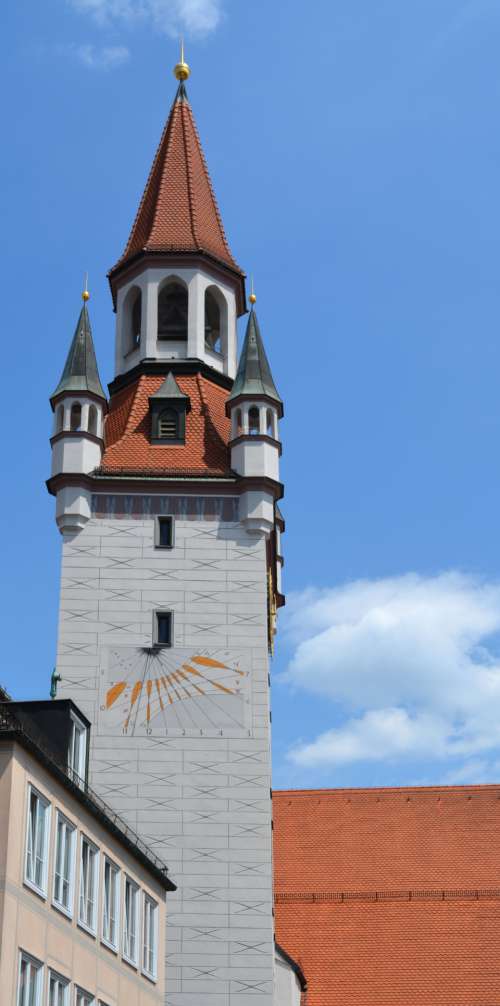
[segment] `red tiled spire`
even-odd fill
[[[183,83],[181,81],[161,139],[124,254],[116,265],[120,266],[140,252],[205,252],[241,275],[241,270],[232,256],[225,234],[192,112]]]

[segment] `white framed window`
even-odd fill
[[[174,545],[174,516],[160,515],[155,517],[154,541],[155,548],[172,549]]]
[[[168,647],[172,646],[173,634],[173,612],[166,610],[157,610],[153,612],[153,645],[158,648]]]
[[[69,1006],[69,989],[70,985],[69,981],[57,973],[51,970],[49,973],[49,997],[48,1002],[49,1006]]]
[[[56,823],[55,850],[53,892],[53,902],[55,906],[71,917],[73,913],[74,893],[75,857],[76,839],[76,828],[57,810]]]
[[[144,894],[143,911],[143,940],[142,963],[142,970],[151,978],[156,979],[157,975],[157,956],[158,934],[158,904],[148,895]]]
[[[71,711],[71,724],[70,739],[68,757],[68,765],[72,778],[78,785],[82,786],[85,784],[87,751],[87,729],[81,720]]]
[[[50,803],[30,784],[28,788],[28,800],[25,865],[25,882],[45,897],[47,893],[48,851],[48,843],[50,823]]]
[[[129,877],[125,877],[124,909],[123,932],[123,956],[130,963],[137,965],[138,921],[138,900],[139,888]]]
[[[79,987],[76,987],[75,992],[75,1006],[95,1006],[96,1001],[93,995],[85,991]]]
[[[17,1006],[40,1006],[41,1001],[43,978],[43,965],[26,953],[21,952],[19,965],[18,986]]]
[[[103,897],[102,938],[103,942],[114,950],[118,950],[119,936],[119,916],[120,894],[120,873],[119,868],[105,856],[104,860],[103,881]]]
[[[98,875],[99,853],[97,847],[82,834],[80,850],[80,871],[78,923],[92,933],[96,934],[97,899],[98,895]]]

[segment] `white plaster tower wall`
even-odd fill
[[[91,519],[77,535],[64,535],[58,656],[62,695],[74,698],[92,721],[91,777],[93,785],[131,824],[169,867],[179,890],[169,897],[167,945],[167,1004],[173,1006],[270,1006],[273,1001],[273,937],[266,538],[249,535],[239,520],[238,497],[125,496],[93,496]],[[173,647],[155,654],[151,650],[153,613],[160,608],[174,612]],[[173,549],[155,549],[155,513],[175,514]]]

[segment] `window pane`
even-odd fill
[[[81,848],[80,881],[79,914],[79,921],[89,928],[95,931],[95,908],[97,880],[97,850],[83,837]]]
[[[157,644],[168,646],[171,642],[171,612],[165,613],[157,613]]]
[[[54,900],[67,910],[71,911],[71,893],[73,865],[74,828],[60,816],[58,816],[54,878]]]
[[[164,548],[168,548],[172,547],[173,539],[173,521],[171,517],[158,517],[158,545]]]
[[[68,1000],[69,982],[57,975],[51,972],[49,983],[49,1006],[68,1006]]]
[[[94,1006],[95,1002],[95,998],[91,994],[87,993],[82,990],[77,988],[76,991],[76,1006]]]
[[[105,859],[104,874],[103,920],[103,928],[102,932],[103,938],[113,946],[117,946],[117,920],[119,872],[117,868],[109,861]]]
[[[84,725],[73,720],[72,722],[71,735],[68,760],[70,770],[76,777],[75,782],[84,781],[85,773],[87,732]]]
[[[154,976],[156,972],[156,916],[157,906],[149,897],[145,896],[144,901],[143,940],[143,968],[150,974]]]
[[[18,998],[18,1006],[38,1006],[39,1002],[41,986],[42,966],[23,954],[20,963]]]
[[[43,890],[45,881],[46,850],[47,840],[48,806],[30,786],[28,817],[25,876],[27,880]]]
[[[136,932],[137,922],[137,887],[127,878],[125,884],[124,919],[124,953],[131,961],[136,962],[137,944],[137,936]]]

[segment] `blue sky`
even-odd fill
[[[111,380],[114,319],[105,275],[124,245],[173,93],[178,33],[184,31],[192,74],[189,91],[232,249],[256,284],[259,317],[278,387],[285,401],[283,476],[286,483],[286,589],[290,596],[274,666],[273,721],[276,786],[357,785],[499,780],[500,776],[500,560],[500,365],[499,204],[500,6],[496,0],[379,0],[289,0],[272,4],[257,0],[18,0],[1,10],[4,156],[0,164],[0,195],[4,232],[2,277],[3,381],[3,682],[18,696],[46,695],[55,653],[60,543],[44,481],[49,473],[50,394],[58,379],[78,312],[83,271],[90,270],[92,321],[102,379]]]

